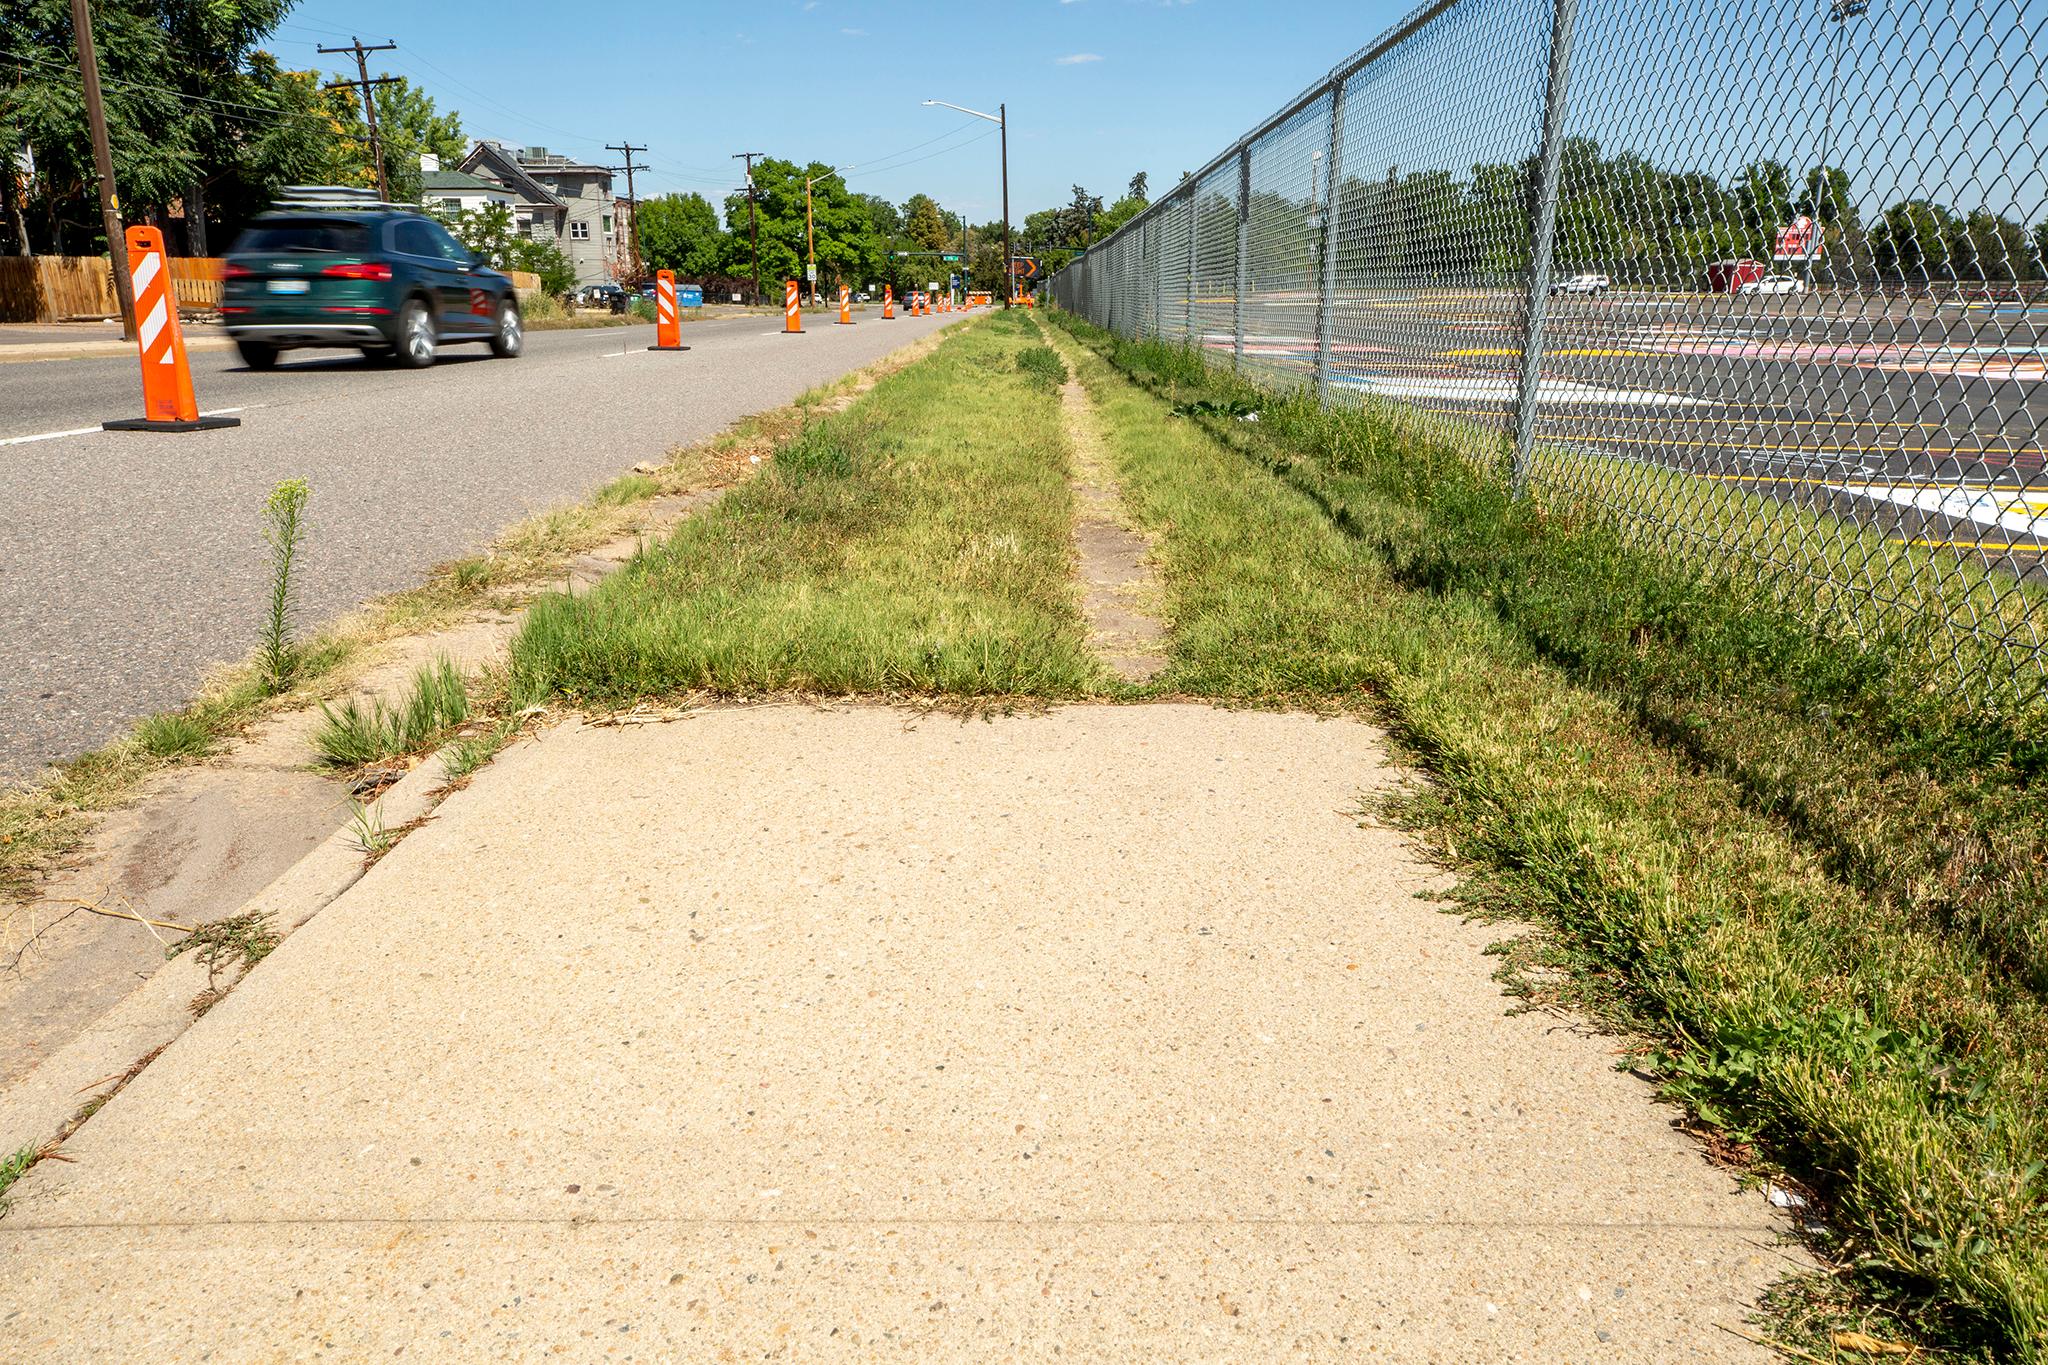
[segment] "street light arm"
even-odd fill
[[[1001,124],[1006,121],[1003,117],[986,113],[940,100],[927,99],[922,102],[925,106],[939,106],[954,110],[991,122]]]

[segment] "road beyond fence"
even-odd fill
[[[1190,345],[1255,380],[1382,408],[1500,462],[1502,478],[1599,509],[1629,533],[1712,567],[1760,578],[1818,619],[1873,642],[1909,641],[1947,678],[2006,705],[2040,692],[2048,509],[2042,442],[2048,423],[2048,173],[2043,166],[2048,6],[1774,0],[1652,14],[1634,0],[1440,0],[1411,14],[1056,276],[1058,304],[1118,333]]]

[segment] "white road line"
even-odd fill
[[[100,434],[104,428],[97,425],[86,427],[20,436],[0,438],[0,447],[19,445],[76,436]],[[202,410],[200,416],[234,415],[244,412],[246,408],[238,406],[211,410]]]
[[[0,438],[0,446],[11,446],[81,435],[95,434],[100,432],[103,428],[96,426],[13,437]]]

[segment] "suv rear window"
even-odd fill
[[[370,234],[367,226],[359,223],[326,219],[265,221],[252,226],[233,246],[233,253],[298,252],[340,254],[366,254],[370,249]]]

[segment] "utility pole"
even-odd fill
[[[104,230],[107,239],[124,339],[133,339],[135,332],[133,291],[114,175],[90,16],[87,0],[71,0],[75,39],[92,141]]]
[[[376,184],[380,200],[389,201],[390,194],[387,174],[381,151],[381,140],[372,91],[372,87],[398,83],[399,78],[386,75],[373,80],[367,74],[366,55],[372,52],[396,50],[395,42],[366,47],[355,37],[348,47],[318,47],[318,52],[325,54],[351,53],[356,58],[360,79],[330,82],[325,88],[329,90],[359,86],[369,135],[371,156],[375,168]]]
[[[623,167],[608,168],[616,172],[622,169],[627,177],[629,212],[631,216],[630,235],[630,247],[633,278],[636,285],[645,273],[638,232],[637,207],[633,176],[636,170],[650,169],[645,165],[635,165],[633,158],[635,152],[649,150],[646,146],[634,146],[629,142],[624,144],[607,144],[605,149],[621,151],[626,163]]]
[[[807,274],[812,306],[818,306],[817,279],[815,260],[814,223],[812,201],[812,187],[815,181],[807,176],[805,186],[806,198]]]
[[[745,152],[733,155],[732,159],[744,159],[746,166],[746,192],[748,201],[754,284],[754,305],[759,307],[762,291],[758,244],[758,226],[755,205],[756,192],[752,176],[752,159],[767,155],[762,152]]]

